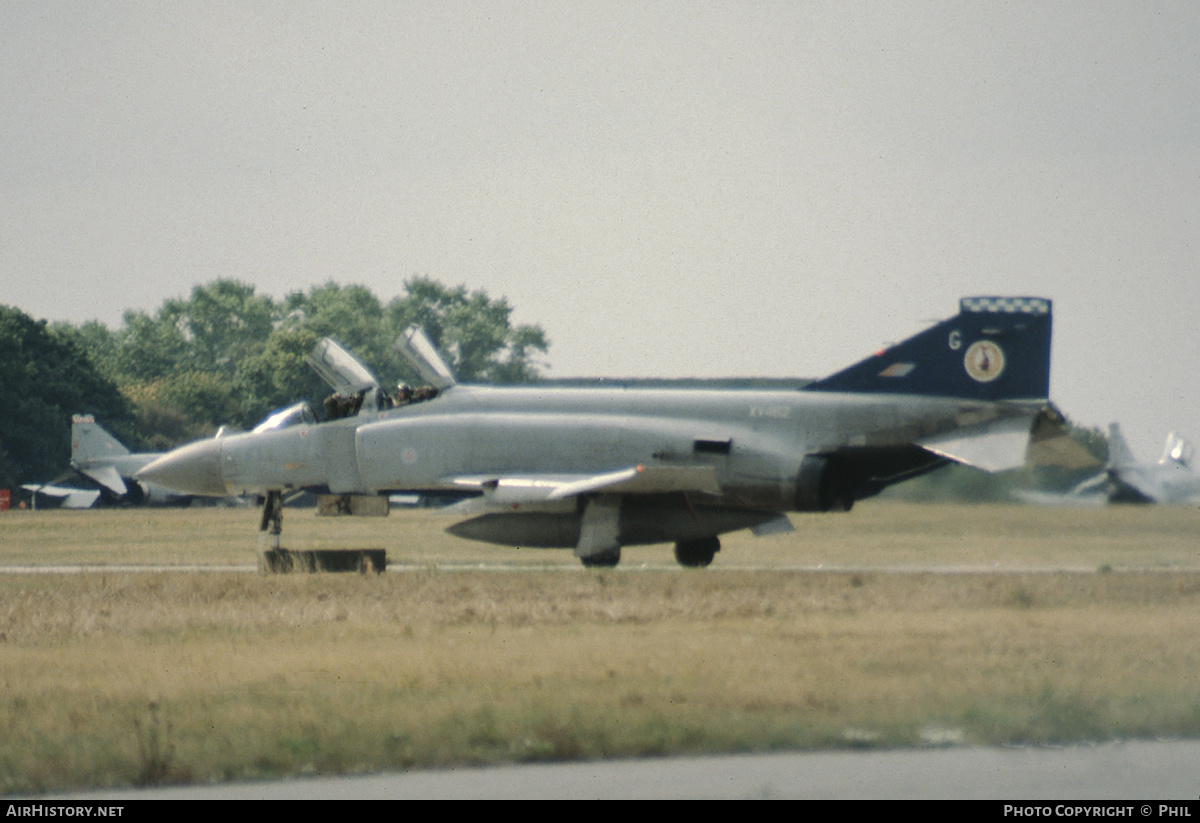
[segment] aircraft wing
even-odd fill
[[[64,499],[62,507],[70,509],[90,508],[100,496],[100,492],[96,490],[88,490],[64,487],[48,484],[43,485],[35,484],[24,484],[23,488],[30,491]]]
[[[714,468],[710,466],[636,466],[600,474],[537,474],[515,475],[480,475],[456,477],[450,481],[455,487],[479,489],[490,502],[509,503],[563,500],[586,493],[643,494],[687,491],[716,494],[720,491]]]

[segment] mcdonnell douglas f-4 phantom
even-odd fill
[[[1101,474],[1077,486],[1071,495],[1086,498],[1102,493],[1108,502],[1157,503],[1168,504],[1200,502],[1200,476],[1192,466],[1193,447],[1174,431],[1168,435],[1162,456],[1157,463],[1139,463],[1124,439],[1117,422],[1109,425],[1109,462]]]
[[[181,497],[154,485],[137,482],[133,478],[138,471],[160,457],[161,453],[132,453],[97,422],[92,415],[76,415],[72,419],[70,468],[97,483],[98,489],[78,489],[49,484],[27,484],[23,488],[50,496],[64,498],[63,506],[67,508],[88,508],[102,498],[109,502],[131,505],[186,502],[186,497]]]
[[[681,565],[706,567],[720,548],[719,535],[748,527],[761,534],[791,529],[786,512],[848,510],[854,501],[953,461],[995,472],[1023,464],[1029,444],[1060,419],[1048,402],[1052,303],[1044,298],[963,298],[958,315],[800,390],[692,390],[460,386],[425,336],[414,327],[396,345],[438,393],[433,399],[389,408],[371,374],[357,362],[340,371],[342,385],[360,398],[350,416],[204,440],[178,448],[143,469],[137,477],[189,494],[220,496],[255,492],[266,496],[262,527],[278,515],[281,493],[305,488],[338,496],[342,512],[377,512],[390,493],[455,492],[473,497],[463,503],[475,515],[449,529],[466,538],[530,548],[571,548],[586,566],[615,566],[623,546],[672,542]],[[329,341],[323,341],[309,363],[329,371]]]

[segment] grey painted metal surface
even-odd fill
[[[1035,424],[1056,417],[1048,402],[1051,314],[1049,301],[1036,298],[968,298],[958,315],[801,390],[720,391],[614,388],[491,387],[458,385],[423,336],[410,332],[399,345],[436,384],[436,396],[423,402],[392,403],[367,377],[369,370],[351,359],[339,378],[337,362],[350,354],[325,342],[314,355],[335,385],[360,387],[353,401],[328,407],[354,409],[347,417],[209,439],[177,449],[146,467],[138,476],[195,495],[257,494],[274,495],[293,489],[310,489],[338,495],[385,495],[398,492],[458,494],[474,498],[462,508],[471,518],[452,529],[460,536],[508,545],[573,549],[585,565],[614,565],[623,546],[674,541],[680,564],[706,566],[719,548],[719,534],[744,528],[779,530],[785,512],[842,510],[890,485],[954,461],[997,471],[1023,463]]]

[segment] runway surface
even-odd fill
[[[57,799],[130,801],[142,799],[190,800],[385,799],[927,799],[1193,801],[1200,795],[1200,741],[1158,741],[1081,745],[1058,748],[946,748],[930,750],[764,754],[476,768],[349,777],[317,777],[285,781],[79,794]],[[1155,804],[1147,815],[1139,806],[1137,817],[1160,816]]]
[[[716,574],[723,572],[802,572],[807,573],[962,574],[997,573],[1012,574],[1100,573],[1096,566],[1073,565],[1020,567],[978,564],[945,566],[929,566],[875,565],[845,566],[818,564],[729,564],[704,568],[701,573]],[[260,573],[260,569],[253,564],[205,565],[97,564],[47,564],[43,565],[0,565],[0,574],[164,573],[175,572],[204,573]],[[471,563],[389,563],[385,571],[389,573],[424,572],[529,572],[594,573],[598,570],[573,564]],[[681,571],[677,564],[628,563],[603,571],[632,573],[642,571]],[[1134,572],[1145,571],[1141,569],[1129,569]]]

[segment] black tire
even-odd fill
[[[707,567],[712,563],[716,553],[720,550],[720,542],[718,537],[712,536],[704,538],[677,542],[674,550],[676,559],[683,567],[696,568]]]

